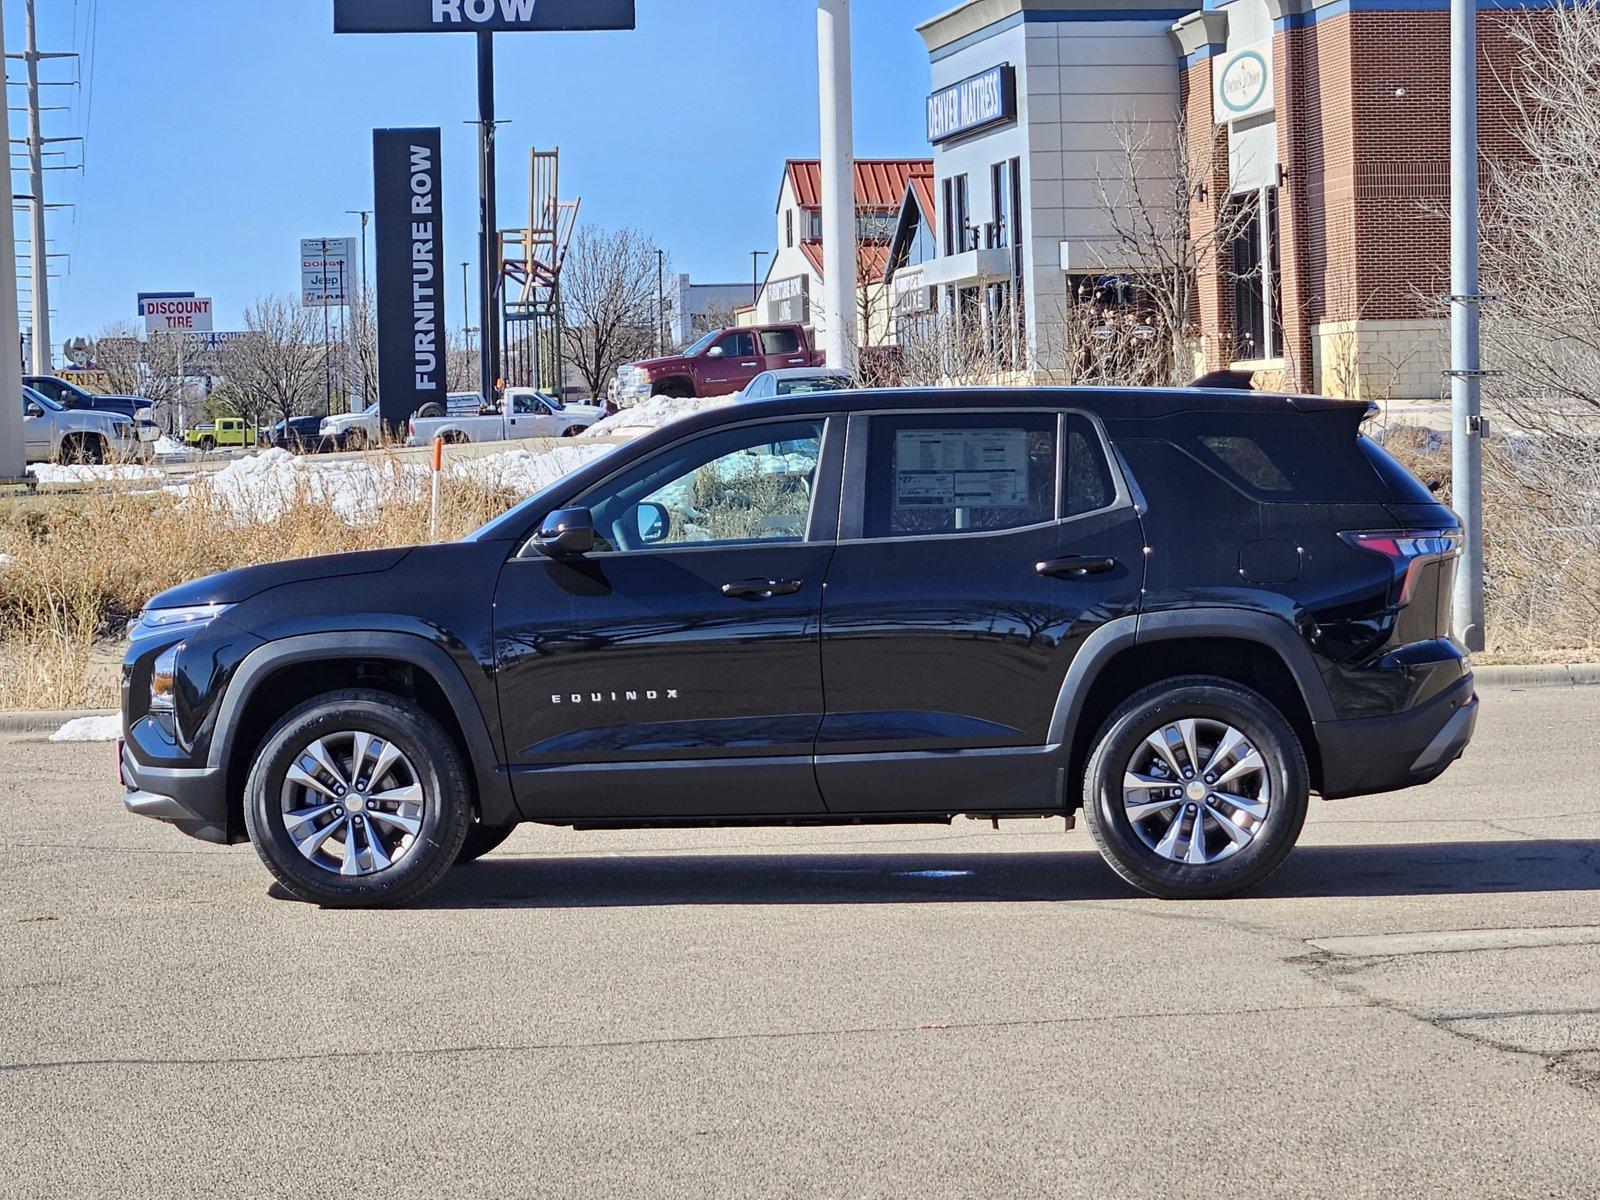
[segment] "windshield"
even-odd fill
[[[695,356],[701,353],[711,345],[721,331],[717,330],[705,335],[680,352],[681,356],[690,357]]]
[[[26,397],[47,409],[58,412],[65,411],[64,407],[42,393],[30,387],[24,386],[23,391]]]

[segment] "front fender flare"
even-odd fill
[[[252,696],[273,673],[287,666],[302,662],[372,658],[397,659],[425,673],[443,691],[465,739],[469,766],[476,781],[481,820],[486,824],[512,824],[518,817],[508,775],[501,763],[482,709],[455,661],[442,649],[417,635],[398,632],[367,631],[307,634],[266,642],[247,655],[230,681],[220,706],[208,757],[208,767],[225,768],[230,762],[235,731]]]

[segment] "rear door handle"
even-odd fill
[[[1056,578],[1081,578],[1110,572],[1119,565],[1114,558],[1078,555],[1070,555],[1038,562],[1035,569],[1039,575]]]
[[[804,580],[784,580],[751,579],[723,584],[721,590],[724,596],[729,598],[761,600],[793,594],[799,591],[803,585]]]

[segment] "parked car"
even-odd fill
[[[247,448],[259,444],[262,430],[239,417],[220,417],[194,426],[183,435],[185,444],[206,453],[222,448]]]
[[[97,464],[113,461],[147,462],[153,455],[153,443],[141,440],[131,418],[118,413],[66,409],[44,394],[25,386],[23,392],[25,458],[30,464],[47,462]]]
[[[159,594],[141,615],[123,669],[125,806],[211,842],[249,842],[292,895],[333,906],[397,903],[423,895],[454,865],[489,852],[522,820],[579,829],[916,822],[1083,815],[1104,857],[1131,885],[1165,898],[1225,896],[1253,886],[1278,867],[1298,839],[1312,791],[1332,799],[1427,783],[1467,747],[1479,708],[1469,658],[1449,633],[1450,600],[1461,536],[1458,518],[1359,429],[1372,408],[1356,402],[1182,389],[910,390],[811,394],[693,414],[587,464],[458,543],[355,553],[234,570]]]
[[[500,409],[478,416],[415,417],[409,422],[407,445],[428,445],[440,436],[448,443],[480,443],[532,437],[570,437],[582,432],[606,415],[604,409],[594,405],[566,403],[551,395],[524,388],[507,389]]]
[[[278,421],[261,435],[261,445],[285,449],[295,453],[322,453],[331,447],[331,440],[321,435],[321,426],[324,419],[315,415],[295,417],[287,421]]]
[[[836,391],[851,388],[853,381],[851,375],[843,370],[824,368],[786,368],[759,374],[739,395],[738,400],[747,401],[826,391]]]
[[[796,367],[820,368],[825,362],[823,355],[811,347],[806,329],[796,323],[713,330],[676,355],[631,364],[621,369],[615,399],[624,408],[657,394],[679,398],[719,396],[738,392],[764,371]]]
[[[152,443],[159,439],[160,431],[153,418],[154,401],[147,397],[95,394],[57,376],[23,376],[23,384],[69,411],[87,411],[116,414],[128,417],[134,424],[141,440]]]
[[[339,450],[358,451],[380,443],[382,439],[382,427],[378,403],[374,402],[359,412],[332,415],[323,419],[319,426],[319,436],[327,440],[331,447]]]

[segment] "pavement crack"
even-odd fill
[[[411,1049],[344,1050],[299,1054],[202,1057],[66,1059],[0,1063],[0,1075],[76,1068],[139,1067],[205,1067],[284,1064],[399,1058],[430,1058],[483,1054],[522,1054],[565,1051],[620,1050],[660,1046],[695,1046],[842,1037],[896,1035],[1060,1027],[1127,1022],[1331,1012],[1372,1007],[1363,1002],[1228,1008],[1208,1010],[1145,1011],[992,1021],[944,1022],[701,1035],[563,1042],[481,1043]]]

